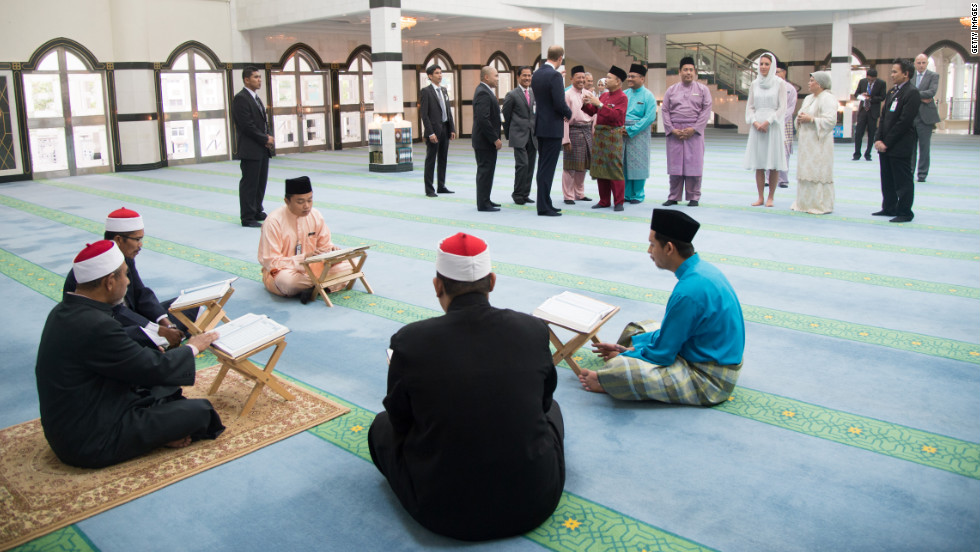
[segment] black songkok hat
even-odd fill
[[[777,69],[782,69],[788,72],[788,66],[785,62],[781,61],[777,61],[776,63]]]
[[[648,71],[646,66],[641,64],[637,64],[633,63],[628,71],[631,73],[636,73],[641,75],[645,77]]]
[[[699,223],[688,215],[681,211],[668,209],[654,209],[651,221],[651,230],[655,231],[659,235],[669,237],[683,242],[692,243],[695,235],[700,227]]]
[[[866,73],[868,77],[873,77],[877,78],[878,74],[877,70],[874,68],[869,68]]]
[[[584,66],[580,65],[577,65],[571,68],[571,75],[573,76],[577,74],[578,73],[585,73],[585,71]]]
[[[691,65],[695,67],[696,70],[696,65],[694,60],[693,57],[687,56],[681,59],[678,66],[678,69],[682,69],[685,65]]]
[[[306,176],[299,177],[285,180],[285,195],[295,195],[311,193],[313,191],[310,179]]]
[[[622,69],[616,66],[612,66],[607,72],[619,78],[621,81],[625,81],[627,77],[627,73]]]

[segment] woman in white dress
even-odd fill
[[[750,126],[744,161],[745,169],[755,169],[758,199],[752,206],[763,205],[767,171],[770,185],[768,198],[765,202],[766,207],[772,207],[774,203],[774,194],[778,184],[778,172],[787,168],[787,163],[784,148],[784,123],[786,107],[786,83],[775,74],[776,58],[772,53],[766,52],[759,59],[759,76],[751,83],[746,108],[746,121]]]
[[[816,214],[826,214],[832,212],[834,203],[833,166],[834,142],[833,133],[837,120],[838,102],[828,89],[833,86],[830,71],[812,72],[809,81],[810,95],[805,98],[795,122],[798,133],[799,146],[798,165],[796,174],[798,181],[796,200],[790,209]]]

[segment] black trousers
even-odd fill
[[[537,183],[537,210],[539,214],[553,211],[554,207],[550,195],[556,167],[561,149],[562,137],[550,138],[538,137],[539,156],[536,179]]]
[[[498,149],[474,149],[477,164],[476,179],[476,205],[478,209],[486,209],[492,207],[490,196],[492,188]]]
[[[450,138],[445,124],[441,124],[435,131],[438,143],[433,144],[428,136],[424,137],[427,148],[426,153],[424,173],[425,193],[433,193],[437,190],[433,187],[434,178],[437,169],[438,180],[437,181],[439,190],[445,188],[447,162]]]
[[[855,145],[854,155],[859,156],[861,153],[861,149],[863,138],[867,133],[867,146],[863,155],[869,157],[873,146],[877,125],[877,118],[867,114],[870,112],[859,111],[854,137]]]
[[[914,197],[914,184],[912,172],[912,155],[900,156],[890,156],[886,154],[879,154],[882,198],[882,210],[893,213],[897,216],[915,217],[912,208]]]
[[[529,137],[528,141],[524,147],[514,147],[515,167],[515,171],[514,190],[512,194],[512,198],[515,202],[528,200],[534,175],[535,162],[537,153],[533,140]]]
[[[260,160],[242,159],[240,163],[242,176],[239,184],[240,216],[242,222],[256,221],[259,213],[263,212],[262,204],[266,191],[269,162],[269,157],[265,156]]]

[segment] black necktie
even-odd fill
[[[258,95],[255,95],[255,99],[260,109],[260,110],[263,117],[264,119],[266,115],[266,112],[263,104],[261,100]]]

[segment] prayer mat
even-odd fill
[[[9,549],[256,450],[347,413],[348,409],[287,381],[282,382],[297,399],[289,402],[269,391],[263,391],[249,414],[239,419],[238,415],[254,384],[234,371],[229,371],[218,391],[209,397],[206,393],[217,374],[219,365],[197,371],[195,386],[183,390],[187,398],[209,398],[221,417],[226,429],[217,439],[197,441],[182,449],[161,448],[143,456],[104,469],[86,469],[67,466],[58,460],[45,440],[39,418],[0,431],[0,551]]]

